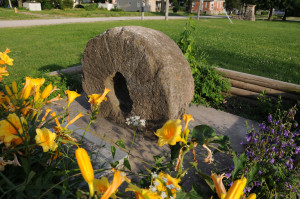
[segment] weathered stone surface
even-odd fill
[[[163,123],[169,119],[173,119],[180,118],[192,99],[194,91],[194,83],[190,67],[187,61],[179,48],[174,41],[164,34],[156,30],[135,26],[128,26],[126,27],[118,27],[110,29],[89,41],[84,52],[82,60],[83,74],[83,88],[87,96],[94,93],[102,93],[105,87],[110,89],[107,102],[102,103],[100,113],[104,118],[109,118],[118,123],[124,124],[127,117],[134,116],[139,116],[147,121],[146,126],[151,129],[160,128]]]

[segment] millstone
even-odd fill
[[[95,93],[103,93],[105,87],[111,90],[107,96],[108,101],[101,103],[100,115],[121,124],[125,123],[127,117],[134,116],[139,116],[143,119],[147,120],[146,124],[149,129],[153,129],[160,128],[168,119],[181,119],[183,113],[192,99],[194,91],[194,82],[189,64],[176,43],[163,33],[152,29],[135,26],[133,26],[111,28],[88,42],[82,58],[83,74],[83,86],[84,92],[88,95]]]

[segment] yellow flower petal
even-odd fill
[[[41,97],[43,99],[47,98],[51,93],[51,92],[53,88],[52,84],[49,84],[43,91]]]
[[[103,195],[101,198],[102,199],[109,199],[109,198],[112,194],[116,192],[117,188],[124,182],[126,178],[125,173],[122,173],[121,175],[120,171],[115,170],[113,169],[115,173],[114,172],[114,177],[113,181],[110,186],[107,190]]]
[[[226,190],[222,181],[222,180],[225,176],[225,174],[219,175],[218,175],[214,173],[211,176],[212,179],[214,183],[216,190],[216,191],[220,199],[222,195],[222,194],[226,195]]]
[[[249,199],[256,199],[256,195],[257,194],[253,193],[251,194],[246,198]]]
[[[81,96],[81,95],[74,91],[73,91],[68,90],[64,92],[68,95],[68,107],[77,97]]]
[[[163,146],[164,144],[175,145],[176,143],[177,142],[182,141],[181,134],[182,125],[180,125],[181,121],[178,119],[176,120],[171,120],[167,121],[161,129],[158,129],[155,135],[159,137],[158,144],[159,146]]]
[[[85,116],[81,113],[79,113],[76,117],[69,122],[65,127],[66,128],[77,120],[83,116]]]
[[[11,65],[12,67],[13,63],[14,60],[9,57],[6,53],[0,53],[0,58],[5,64],[10,65]]]
[[[89,156],[84,148],[78,148],[75,152],[76,157],[77,161],[79,167],[81,172],[84,179],[88,184],[90,189],[90,192],[91,198],[94,194],[94,188],[93,184],[94,178],[94,173],[93,169]]]
[[[18,136],[21,135],[23,132],[22,123],[24,122],[24,118],[20,118],[14,113],[8,115],[7,120],[1,120],[0,123],[0,137],[2,141],[8,145],[10,145],[10,143],[17,140],[21,140],[22,139]]]
[[[35,139],[37,144],[42,147],[44,152],[46,152],[50,150],[53,151],[55,151],[58,146],[56,142],[55,141],[56,137],[56,133],[52,133],[49,129],[45,128],[41,128],[43,129],[36,129],[36,134]]]

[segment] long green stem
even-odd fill
[[[132,142],[128,153],[128,158],[130,155],[131,149],[132,149],[135,138],[136,133],[137,129],[138,128],[135,128]]]
[[[89,127],[92,122],[92,116],[82,136],[80,140],[80,144],[81,144],[84,137]]]

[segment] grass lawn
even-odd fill
[[[230,24],[227,19],[204,19],[196,21],[195,42],[200,49],[207,54],[209,63],[213,65],[234,70],[253,74],[289,82],[300,84],[300,43],[299,39],[300,27],[300,22],[278,22],[258,21],[254,22],[234,20],[234,25]],[[107,29],[112,27],[130,25],[134,25],[147,27],[162,31],[176,41],[184,28],[186,20],[152,21],[124,21],[70,24],[21,28],[4,28],[0,29],[0,51],[4,51],[6,47],[10,48],[13,52],[9,55],[15,59],[15,65],[7,69],[11,72],[10,80],[22,76],[35,74],[46,70],[50,71],[69,67],[80,64],[81,57],[88,40],[100,34]]]
[[[42,19],[65,18],[88,17],[109,17],[132,16],[141,16],[141,12],[110,11],[108,11],[105,9],[88,10],[82,9],[69,9],[63,10],[57,9],[37,11],[29,11],[25,9],[20,9],[19,8],[18,13],[14,13],[14,9],[8,9],[0,8],[0,20],[11,20],[34,19]],[[145,12],[145,16],[164,16],[164,13],[158,12]],[[177,16],[188,15],[184,12],[182,12],[174,13],[170,10],[170,16]]]

